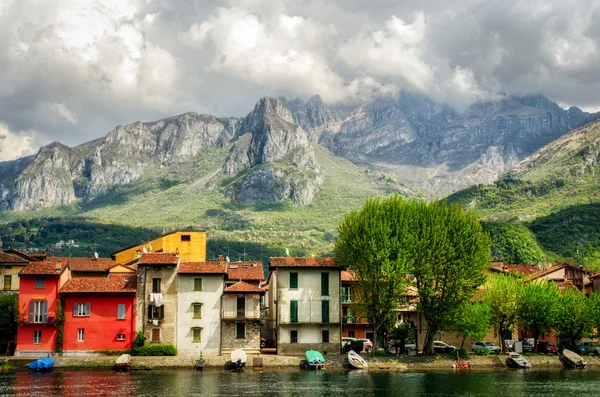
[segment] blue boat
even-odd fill
[[[51,370],[54,365],[54,361],[52,358],[48,357],[43,357],[29,364],[28,368],[39,372],[46,372],[50,370]]]

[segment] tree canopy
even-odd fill
[[[556,324],[561,297],[560,291],[556,284],[541,281],[539,282],[530,282],[523,285],[518,294],[517,299],[517,318],[522,324],[523,328],[532,332],[534,339],[534,347],[537,352],[537,342],[540,335],[550,334]]]

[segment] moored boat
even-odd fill
[[[232,350],[231,357],[232,369],[235,371],[242,371],[246,364],[247,359],[247,355],[245,351],[241,349],[237,349],[233,351]]]
[[[131,356],[128,354],[122,354],[122,355],[118,357],[115,363],[115,369],[118,371],[126,371],[130,369],[131,367]]]
[[[323,368],[325,363],[325,360],[322,355],[319,351],[312,350],[308,350],[305,354],[306,354],[308,368],[318,370]]]
[[[583,358],[574,352],[568,349],[564,349],[559,357],[564,366],[568,368],[582,369],[586,367],[587,363]]]
[[[28,365],[28,368],[38,372],[47,372],[51,370],[55,363],[53,359],[49,357],[42,357]]]
[[[348,355],[347,359],[350,366],[357,369],[361,369],[368,368],[368,363],[358,354],[352,350],[348,351]]]
[[[507,365],[514,368],[530,368],[531,364],[521,355],[517,353],[513,352],[509,353],[506,359]]]

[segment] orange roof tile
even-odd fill
[[[61,288],[60,293],[121,293],[136,294],[137,278],[136,274],[117,274],[113,273],[106,277],[87,277],[73,278],[66,282],[64,286]]]
[[[178,253],[166,252],[153,252],[151,253],[144,253],[138,261],[138,265],[175,265],[179,262],[179,257]]]
[[[243,281],[239,281],[225,289],[224,292],[231,293],[231,292],[236,293],[260,293],[265,292],[261,288],[254,285],[252,285]]]
[[[261,262],[232,262],[228,264],[227,273],[227,278],[230,280],[241,280],[260,281],[264,280],[264,271],[263,266]]]
[[[0,251],[0,263],[20,263],[25,264],[29,263],[29,261],[19,256],[15,255],[14,255]]]
[[[270,260],[270,267],[274,268],[279,267],[314,267],[318,268],[327,267],[336,267],[335,259],[330,257],[324,258],[291,257],[271,257]]]
[[[357,277],[355,271],[350,269],[348,270],[342,270],[341,273],[341,280],[346,282],[357,281]]]
[[[84,272],[104,272],[116,264],[116,262],[109,258],[65,258],[71,270],[75,272],[79,271]]]
[[[179,268],[178,273],[183,274],[194,274],[209,273],[226,274],[226,262],[214,261],[209,262],[181,262]]]
[[[49,275],[58,276],[62,270],[66,265],[66,263],[64,263],[59,260],[48,260],[43,262],[31,262],[20,271],[18,275]]]

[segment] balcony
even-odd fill
[[[234,320],[259,320],[264,318],[264,316],[259,308],[254,309],[239,309],[241,310],[234,309],[223,309],[221,315],[221,319]]]
[[[349,304],[354,303],[353,300],[353,295],[351,294],[342,294],[341,300],[343,304]]]

